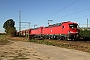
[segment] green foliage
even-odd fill
[[[4,37],[4,35],[0,35],[0,39]]]
[[[51,45],[55,46],[55,44],[51,42],[43,40],[37,40],[33,39],[31,40],[30,41],[30,42],[34,42],[42,44]]]
[[[14,28],[15,22],[12,20],[14,19],[9,19],[3,24],[3,28],[4,28],[6,33],[11,36],[13,36],[11,37],[15,36],[16,30],[15,26]]]
[[[4,23],[3,28],[6,29],[9,27],[14,27],[15,23],[13,20],[14,19],[9,19]]]
[[[81,28],[80,33],[81,37],[85,39],[90,39],[90,30],[84,29],[83,31]]]
[[[16,35],[16,31],[15,27],[11,27],[8,31],[9,35],[13,37]]]
[[[31,39],[31,40],[28,41],[32,42],[37,42],[37,40]]]

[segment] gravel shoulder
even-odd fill
[[[29,42],[17,41],[10,41],[13,43],[2,46],[0,44],[0,60],[6,60],[4,59],[9,60],[90,60],[90,53],[79,51],[71,49],[62,48],[48,45],[40,44],[33,43]]]

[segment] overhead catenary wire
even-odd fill
[[[81,16],[76,18],[71,18],[70,20],[78,19],[81,18],[85,17],[90,16],[90,15],[83,15],[85,16]]]
[[[80,0],[74,0],[73,2],[64,7],[58,11],[51,15],[49,16],[52,16],[56,14],[65,9],[79,1]]]
[[[80,0],[74,0],[73,2],[61,9],[55,13],[53,14],[56,14],[70,6],[74,4],[78,1]]]
[[[76,12],[69,14],[67,14],[67,15],[56,18],[55,19],[66,17],[72,15],[83,12],[89,10],[90,10],[90,8],[89,8]]]

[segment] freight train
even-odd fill
[[[80,34],[79,36],[80,29],[78,28],[78,24],[76,22],[72,22],[68,21],[68,22],[57,23],[52,25],[50,25],[46,27],[41,27],[35,28],[31,29],[33,28],[29,29],[20,31],[20,34],[25,36],[26,35],[28,34],[30,36],[34,36],[32,37],[38,38],[51,39],[65,40],[74,40],[79,39]]]

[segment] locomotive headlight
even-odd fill
[[[69,33],[79,33],[77,32],[69,31],[71,32]]]
[[[77,32],[69,31],[68,30],[68,34],[75,34],[80,32],[75,31]]]
[[[76,33],[78,33],[77,31]]]

